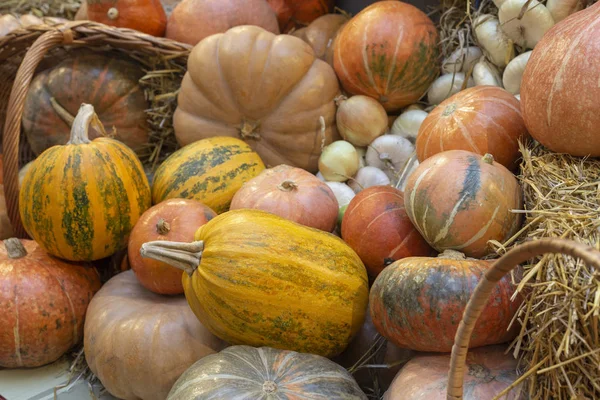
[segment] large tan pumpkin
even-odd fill
[[[242,26],[206,38],[193,49],[188,60],[188,71],[184,77],[178,99],[178,107],[174,115],[174,124],[177,141],[182,145],[213,136],[230,136],[243,139],[259,154],[267,166],[286,164],[303,168],[316,173],[318,160],[322,147],[339,138],[335,128],[335,107],[334,99],[339,93],[339,85],[333,69],[325,62],[316,58],[311,47],[300,39],[289,35],[276,35],[256,26]]]
[[[199,359],[222,350],[227,345],[211,334],[196,318],[187,303],[184,296],[163,296],[155,294],[142,287],[131,270],[122,273],[109,280],[93,298],[88,308],[84,331],[84,348],[86,360],[91,370],[113,396],[126,400],[164,400],[175,382],[184,371]]]
[[[533,138],[554,152],[562,152],[577,156],[600,156],[600,80],[598,69],[600,62],[600,2],[588,8],[571,15],[550,29],[536,46],[526,66],[521,86],[521,108],[526,127]]]

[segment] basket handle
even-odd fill
[[[524,243],[512,249],[497,260],[485,274],[483,278],[478,284],[468,303],[456,334],[451,357],[447,391],[447,400],[463,400],[463,387],[466,359],[470,338],[477,321],[483,309],[488,301],[489,297],[497,282],[518,265],[534,257],[548,253],[559,253],[581,259],[587,264],[600,268],[600,252],[594,248],[574,241],[556,238],[545,238]]]
[[[2,140],[3,146],[3,176],[7,213],[12,224],[16,236],[20,238],[26,238],[27,234],[22,224],[19,211],[19,186],[18,182],[19,162],[19,142],[21,130],[21,121],[24,109],[25,100],[36,69],[48,51],[59,44],[69,44],[73,42],[73,34],[70,28],[71,24],[67,23],[44,33],[36,40],[26,54],[17,72],[11,91],[8,104]]]

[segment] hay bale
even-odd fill
[[[10,13],[19,15],[31,13],[39,17],[59,17],[71,20],[74,18],[75,14],[81,5],[81,0],[2,0],[0,3],[0,14],[5,14]]]

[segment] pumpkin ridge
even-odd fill
[[[490,227],[494,221],[494,219],[499,211],[500,207],[499,204],[495,209],[490,219],[486,224],[484,227],[483,227],[477,232],[466,242],[459,246],[454,246],[455,249],[460,250],[465,248],[476,242],[481,239]]]
[[[395,72],[397,65],[397,56],[402,38],[403,40],[405,31],[400,26],[400,31],[396,38],[396,42],[394,52],[391,61],[391,63],[386,81],[386,85],[383,90],[383,94],[388,94],[389,90],[390,83]]]
[[[15,285],[13,291],[14,289],[14,297],[15,317],[15,326],[13,331],[15,347],[15,354],[17,359],[17,363],[18,367],[22,367],[23,363],[21,353],[20,333],[19,320],[20,322],[19,313],[18,291],[18,287],[19,286]],[[16,270],[12,270],[15,271],[16,276]]]
[[[513,144],[518,145],[518,140],[513,138],[506,132],[506,128],[497,123],[493,118],[486,114],[481,112],[474,109],[468,111],[476,114],[481,116],[487,120],[487,121],[501,129],[499,129],[499,133],[501,130],[503,136],[508,139],[508,141],[512,143]],[[490,101],[492,100],[487,100]]]
[[[364,28],[363,33],[363,42],[361,47],[363,64],[364,71],[367,73],[367,77],[369,78],[370,84],[374,89],[377,93],[377,88],[375,84],[373,73],[371,69],[371,65],[370,58],[368,54],[368,49],[369,45],[367,44],[368,38],[368,30],[369,24],[367,23]]]
[[[472,149],[474,153],[480,153],[481,151],[470,136],[465,132],[467,131],[466,127],[459,117],[454,112],[451,116],[454,121],[459,128],[462,136]],[[444,136],[440,135],[440,148],[443,152],[443,137]]]

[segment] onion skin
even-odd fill
[[[336,119],[338,130],[344,139],[356,146],[361,147],[367,146],[376,138],[384,134],[388,128],[388,117],[386,112],[382,105],[374,99],[367,96],[357,95],[344,100],[339,101]]]
[[[325,147],[318,161],[319,170],[324,178],[328,181],[344,182],[356,174],[359,168],[360,161],[358,153],[353,145],[347,141],[339,140]]]

